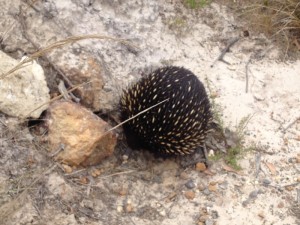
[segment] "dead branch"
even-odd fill
[[[222,51],[218,58],[212,63],[211,67],[213,67],[216,62],[219,61],[223,62],[227,64],[231,64],[224,60],[225,53],[226,54],[229,50],[236,42],[240,40],[240,37],[235,37],[237,38],[232,39]]]

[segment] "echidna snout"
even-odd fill
[[[160,103],[159,105],[134,118],[123,125],[125,135],[130,146],[134,148],[138,147],[145,148],[155,153],[166,155],[184,155],[193,153],[195,149],[203,145],[208,129],[208,125],[211,119],[210,104],[204,86],[196,76],[190,71],[184,68],[172,66],[161,68],[142,78],[128,89],[124,91],[120,101],[121,116],[121,120],[124,121],[136,115],[142,111]]]

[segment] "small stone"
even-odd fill
[[[89,181],[87,177],[84,176],[80,178],[79,181],[81,184],[88,184]]]
[[[101,174],[101,170],[99,169],[94,169],[91,173],[91,174],[93,177],[97,177]]]
[[[117,212],[121,213],[122,211],[123,213],[123,207],[120,205],[118,205],[117,208]]]
[[[184,194],[187,199],[191,200],[195,198],[195,192],[191,191],[186,191]]]
[[[289,191],[293,191],[294,190],[294,186],[290,185],[292,186],[286,186],[285,189]]]
[[[198,224],[196,225],[204,225],[204,223],[202,222],[198,222]]]
[[[277,207],[279,208],[283,208],[284,207],[284,203],[281,201],[278,205]]]
[[[128,155],[123,155],[122,158],[124,163],[127,162],[128,158]]]
[[[131,203],[128,203],[125,208],[125,210],[128,214],[129,213],[133,212],[133,207]]]
[[[200,162],[196,164],[196,171],[201,171],[202,172],[206,170],[206,167],[204,163],[202,163]]]
[[[185,186],[189,189],[192,189],[196,187],[195,183],[191,180],[189,180],[186,184],[185,182]]]
[[[253,191],[249,194],[249,198],[253,198],[251,199],[257,198],[258,192],[256,189],[255,191]]]
[[[182,171],[184,172],[180,173],[180,178],[185,180],[189,179],[189,176],[186,172]]]
[[[266,186],[270,185],[271,183],[271,181],[267,179],[263,179],[262,182],[263,185]]]
[[[217,190],[217,184],[211,184],[208,186],[208,190],[212,192],[216,192]]]
[[[211,191],[210,193],[209,189],[205,188],[203,192],[204,195],[210,195]]]
[[[159,210],[159,214],[164,217],[166,216],[166,211],[165,210],[161,210],[160,212]]]
[[[300,182],[300,175],[297,179],[297,182]]]
[[[69,173],[68,174],[73,172],[73,171],[72,167],[69,166],[65,164],[62,164],[62,166],[64,170],[65,173]]]

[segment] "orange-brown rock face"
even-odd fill
[[[61,148],[63,149],[55,156],[55,159],[71,166],[77,166],[81,165],[86,166],[98,164],[99,162],[113,153],[116,143],[116,135],[111,132],[106,133],[111,127],[110,125],[85,108],[77,104],[69,102],[63,101],[61,102],[57,102],[51,105],[49,109],[49,143],[51,152],[54,153]]]

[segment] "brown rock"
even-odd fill
[[[82,176],[81,178],[80,176],[79,182],[82,184],[88,184],[89,182],[88,178],[86,176]]]
[[[103,69],[100,62],[88,53],[83,51],[79,54],[71,54],[67,51],[61,54],[56,56],[55,61],[61,71],[67,76],[74,86],[88,82],[93,81],[89,83],[78,88],[74,93],[81,99],[81,103],[85,106],[93,111],[98,111],[102,108],[101,103],[101,92],[103,88],[104,84],[103,77]],[[69,62],[66,64],[62,62],[64,62]]]
[[[101,174],[101,170],[99,169],[96,169],[92,170],[91,174],[93,177],[97,177]]]
[[[202,172],[206,170],[206,167],[204,163],[200,163],[200,162],[196,164],[196,169],[197,171],[201,171]]]
[[[217,183],[212,183],[214,182],[210,183],[208,187],[209,191],[214,192],[218,191],[217,190]]]
[[[186,191],[184,194],[187,199],[191,200],[195,198],[195,192],[191,191]]]
[[[63,170],[64,168],[65,173],[72,173],[73,171],[72,167],[71,167],[68,165],[62,164]]]
[[[62,147],[62,150],[56,155],[55,159],[71,166],[76,166],[81,165],[85,166],[98,164],[99,162],[113,153],[116,143],[116,136],[112,132],[106,133],[107,130],[111,128],[108,124],[88,110],[77,104],[64,101],[54,103],[50,107],[48,117],[49,135],[48,135],[50,150],[53,153]]]
[[[125,208],[125,210],[128,214],[129,213],[133,212],[133,207],[131,203],[128,203]]]
[[[288,191],[293,191],[295,188],[292,186],[287,186],[284,188]]]
[[[180,174],[180,178],[185,180],[189,179],[189,175],[184,171],[181,173]]]

